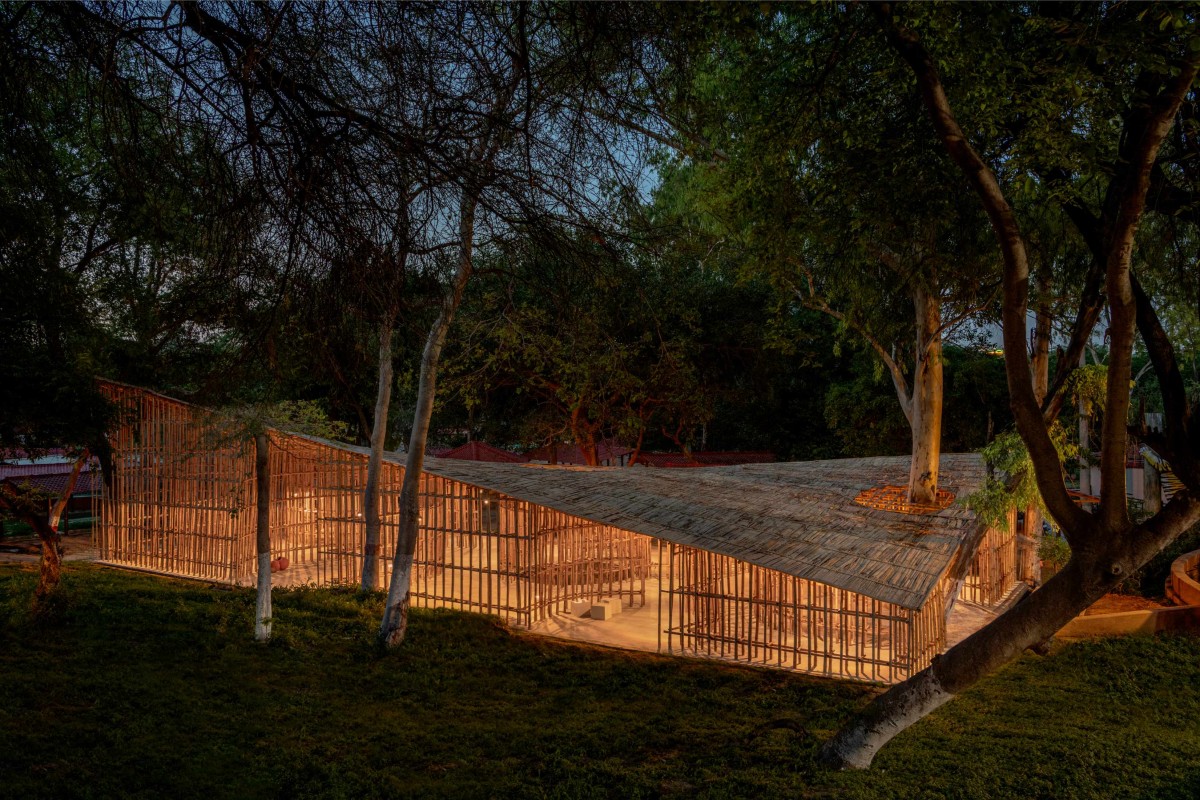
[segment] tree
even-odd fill
[[[557,19],[555,9],[521,6],[490,8],[473,6],[452,17],[442,46],[455,55],[468,93],[458,107],[465,135],[456,154],[458,199],[456,255],[452,275],[446,282],[441,307],[427,338],[420,366],[416,406],[400,494],[397,548],[378,641],[391,648],[403,642],[407,627],[413,561],[419,532],[419,486],[441,356],[453,319],[475,267],[476,237],[480,229],[498,234],[540,225],[575,224],[601,217],[591,213],[611,195],[633,193],[641,161],[633,151],[614,159],[611,130],[597,129],[577,99],[591,90],[576,63],[582,53],[565,43],[562,34],[574,21]]]
[[[123,378],[130,369],[123,353],[138,352],[138,361],[167,363],[205,337],[197,328],[213,318],[214,301],[230,284],[215,277],[229,261],[226,250],[238,216],[217,211],[229,201],[232,185],[211,139],[155,114],[123,89],[98,78],[84,54],[86,42],[49,7],[7,6],[0,10],[0,280],[0,449],[37,453],[56,446],[93,453],[108,473],[108,451],[104,433],[109,409],[92,380],[102,370]],[[60,573],[56,511],[46,509],[43,497],[6,491],[3,505],[27,519],[42,539],[43,563],[38,599],[50,596]]]
[[[312,256],[334,263],[345,280],[338,293],[345,304],[369,323],[377,340],[377,379],[364,504],[366,533],[362,577],[364,589],[378,588],[380,530],[378,479],[387,430],[393,377],[393,335],[410,272],[436,269],[437,254],[455,240],[446,202],[462,188],[471,167],[461,160],[482,114],[488,127],[486,106],[472,105],[492,75],[437,68],[470,54],[455,37],[478,16],[468,7],[438,9],[428,5],[379,6],[366,10],[311,4],[276,6],[240,5],[211,10],[193,4],[176,6],[166,16],[142,17],[142,7],[74,9],[63,13],[85,25],[107,28],[114,42],[134,41],[146,56],[144,85],[167,84],[166,102],[182,114],[215,128],[271,205],[275,224]],[[280,294],[298,282],[284,269]]]
[[[329,420],[315,403],[290,401],[266,402],[259,401],[234,406],[207,414],[200,424],[207,433],[206,446],[217,450],[250,447],[254,453],[256,570],[256,598],[254,634],[256,641],[267,642],[272,634],[272,573],[271,518],[272,496],[271,449],[274,443],[273,431],[282,430],[325,438],[338,438],[344,434],[344,426]]]
[[[638,259],[633,250],[576,239],[530,234],[520,243],[488,258],[499,267],[480,281],[466,321],[469,331],[450,363],[450,388],[472,408],[483,408],[490,397],[502,394],[511,398],[504,413],[523,417],[523,444],[534,446],[568,440],[579,446],[587,463],[598,465],[597,447],[602,441],[616,438],[633,443],[633,464],[645,443],[663,438],[684,449],[692,433],[709,420],[723,377],[704,355],[723,344],[706,335],[706,317],[715,323],[728,308],[716,309],[711,304],[718,287],[708,286],[702,273],[650,258]]]
[[[61,493],[56,496],[29,485],[19,486],[0,485],[0,511],[24,521],[31,526],[39,538],[41,549],[39,577],[34,596],[34,609],[39,612],[49,609],[48,603],[60,584],[62,568],[61,537],[58,530],[59,522],[75,489],[81,470],[91,456],[86,449],[76,455],[70,472]]]
[[[943,340],[961,324],[990,305],[995,287],[989,276],[996,260],[981,232],[982,214],[962,194],[948,190],[954,173],[931,149],[932,140],[916,110],[900,101],[909,92],[896,63],[875,57],[861,17],[808,6],[747,15],[743,9],[729,11],[733,22],[716,35],[704,34],[710,46],[677,70],[686,83],[676,90],[680,106],[677,138],[703,142],[715,155],[706,161],[685,150],[671,179],[692,183],[690,196],[708,226],[714,226],[743,248],[742,269],[769,276],[786,296],[836,319],[841,329],[870,347],[885,367],[910,430],[912,460],[907,490],[912,502],[935,503],[943,416]]]
[[[597,176],[614,174],[613,159],[593,144],[601,140],[567,101],[580,85],[549,20],[553,8],[533,14],[530,7],[404,5],[357,8],[315,4],[232,6],[212,10],[189,4],[146,15],[140,6],[72,8],[61,13],[108,29],[116,47],[132,41],[142,52],[149,85],[166,84],[165,100],[186,117],[213,125],[274,204],[275,222],[308,246],[339,237],[363,210],[373,221],[366,231],[399,230],[400,252],[413,253],[406,225],[424,230],[424,261],[413,267],[442,281],[441,310],[428,335],[422,361],[404,488],[401,493],[401,549],[415,542],[416,488],[441,349],[472,266],[475,239],[481,230],[496,232],[518,220],[531,224],[591,205],[610,187],[598,185]],[[375,400],[382,413],[390,383],[385,374]],[[409,214],[413,196],[423,197],[425,215]],[[373,425],[379,435],[388,423],[381,412]],[[372,436],[377,464],[381,435]],[[406,570],[399,569],[400,585],[406,587]],[[382,351],[390,338],[379,336]]]
[[[1011,8],[984,21],[989,36],[1012,31],[1035,31],[1045,37],[1034,43],[1044,48],[1065,36],[1078,43],[1082,67],[1112,89],[1120,120],[1117,160],[1111,164],[1100,238],[1091,242],[1111,322],[1106,408],[1101,433],[1101,500],[1094,515],[1072,504],[1064,484],[1062,464],[1050,433],[1050,422],[1035,394],[1024,336],[1030,273],[1026,240],[996,169],[987,162],[960,124],[937,62],[925,44],[947,28],[918,17],[900,21],[889,4],[875,8],[889,45],[910,66],[926,110],[949,159],[957,166],[985,209],[1004,259],[1003,326],[1007,380],[1017,429],[1028,450],[1040,494],[1071,548],[1071,557],[1063,569],[1027,598],[933,662],[931,666],[878,697],[822,748],[824,757],[835,765],[864,767],[890,738],[1026,648],[1039,644],[1200,519],[1198,447],[1193,411],[1183,390],[1172,346],[1153,304],[1132,268],[1137,229],[1146,209],[1147,193],[1162,144],[1176,123],[1182,103],[1191,95],[1200,59],[1197,35],[1189,10],[1164,5],[1138,13],[1122,7],[1087,7],[1047,21],[1034,10]],[[1125,500],[1124,467],[1133,344],[1138,331],[1150,353],[1163,390],[1169,457],[1186,488],[1158,513],[1138,524],[1131,522]],[[1078,316],[1086,321],[1093,301],[1085,291]],[[1062,112],[1021,104],[1021,110],[1032,115]],[[1013,37],[998,40],[1012,47]]]

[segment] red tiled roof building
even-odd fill
[[[449,459],[455,459],[496,463],[521,463],[529,461],[528,457],[492,446],[480,441],[470,441],[458,447],[440,453],[437,457]]]

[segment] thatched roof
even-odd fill
[[[486,463],[426,457],[424,464],[427,472],[600,523],[729,556],[795,576],[827,584],[911,609],[920,608],[964,548],[970,557],[982,531],[973,513],[956,503],[933,514],[908,514],[869,508],[854,502],[863,489],[908,482],[909,457],[873,457],[671,470]],[[939,487],[961,498],[981,487],[986,472],[978,454],[944,454],[941,458]],[[302,436],[366,455],[364,448]],[[386,453],[384,459],[403,466],[404,454]]]
[[[956,504],[934,514],[915,515],[865,508],[854,501],[863,488],[907,482],[908,457],[882,457],[789,463],[754,464],[686,470],[639,470],[624,468],[572,468],[427,459],[425,469],[431,473],[549,507],[593,521],[730,556],[796,576],[825,583],[909,608],[920,608],[962,546],[978,530],[973,514]],[[943,455],[941,463],[941,486],[963,496],[981,486],[985,470],[979,455]]]
[[[476,462],[429,457],[424,464],[428,472],[604,524],[725,555],[913,609],[921,607],[945,571],[961,555],[970,556],[982,532],[973,514],[957,504],[931,514],[911,515],[859,506],[854,498],[866,488],[907,483],[909,457],[883,457],[683,469],[598,468]],[[981,458],[974,454],[942,455],[939,488],[951,490],[960,498],[980,488],[986,472]],[[367,457],[368,449],[294,433],[297,437]],[[135,387],[128,387],[185,407],[191,404]],[[384,459],[403,466],[404,454],[387,453]]]

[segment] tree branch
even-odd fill
[[[1086,536],[1091,527],[1089,515],[1073,503],[1063,482],[1061,462],[1033,390],[1029,357],[1025,342],[1025,319],[1027,310],[1029,269],[1026,249],[1015,216],[994,175],[967,140],[952,111],[935,65],[917,36],[896,23],[890,2],[871,6],[879,18],[888,41],[913,70],[924,103],[938,136],[951,158],[979,196],[994,230],[1004,258],[1003,303],[1003,334],[1006,370],[1011,404],[1018,429],[1029,451],[1039,489],[1048,509],[1072,544]]]
[[[998,285],[992,292],[988,299],[981,303],[970,307],[948,321],[941,323],[931,336],[923,349],[927,352],[933,344],[943,339],[946,332],[955,328],[973,315],[985,309],[993,303],[1001,290]]]
[[[808,283],[809,297],[805,296],[800,290],[793,287],[795,293],[805,307],[822,312],[842,322],[854,330],[872,347],[888,369],[902,410],[910,425],[912,424],[913,412],[911,391],[902,369],[895,360],[876,338],[867,331],[865,327],[844,313],[830,307],[827,302],[816,294],[811,274],[805,270]]]
[[[1106,410],[1102,424],[1101,479],[1102,485],[1100,513],[1106,527],[1112,532],[1129,524],[1128,507],[1125,498],[1125,455],[1130,397],[1128,388],[1132,364],[1132,350],[1138,316],[1132,284],[1131,266],[1135,235],[1145,207],[1151,172],[1161,146],[1173,124],[1180,105],[1195,79],[1200,57],[1193,55],[1184,60],[1177,74],[1144,105],[1138,104],[1127,122],[1127,147],[1122,147],[1122,160],[1110,186],[1116,188],[1116,211],[1111,229],[1107,231],[1106,288],[1111,318]],[[1182,427],[1186,421],[1181,417],[1177,422]],[[1157,85],[1157,81],[1146,80],[1147,84]]]
[[[1131,282],[1137,311],[1137,325],[1157,377],[1164,406],[1164,436],[1155,440],[1155,447],[1171,464],[1174,471],[1194,495],[1200,495],[1196,461],[1189,432],[1192,422],[1185,385],[1172,345],[1148,296],[1134,275]]]
[[[79,476],[83,467],[91,455],[85,448],[74,463],[63,491],[51,508],[48,520],[49,526],[57,531],[59,521],[73,493]]]
[[[1064,389],[1067,381],[1078,365],[1080,357],[1098,322],[1106,300],[1104,292],[1105,260],[1101,221],[1087,209],[1076,203],[1064,203],[1063,209],[1080,234],[1093,256],[1081,289],[1079,308],[1074,321],[1063,357],[1059,358],[1043,404],[1043,412],[1047,423],[1053,422],[1061,412],[1065,399]]]

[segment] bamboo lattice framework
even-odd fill
[[[1018,558],[1017,514],[1015,508],[1008,512],[1005,525],[1001,527],[987,526],[958,597],[985,606],[997,605],[1017,580]]]
[[[494,615],[528,628],[582,604],[616,600],[629,609],[657,605],[660,650],[860,680],[894,683],[922,668],[946,645],[946,617],[956,597],[987,605],[999,602],[1017,578],[1015,512],[1005,528],[983,531],[976,550],[956,549],[923,602],[902,604],[704,548],[687,531],[670,540],[522,497],[524,481],[574,492],[573,511],[586,499],[595,471],[459,463],[421,474],[419,528],[411,597],[414,606],[447,607]],[[112,484],[99,493],[95,533],[102,562],[231,585],[251,585],[255,578],[255,486],[252,444],[218,436],[211,413],[146,390],[104,381],[101,386],[120,411],[110,438],[113,454]],[[364,449],[282,431],[270,431],[272,557],[287,557],[286,582],[323,586],[356,585],[360,580],[365,537],[363,503],[368,454]],[[404,468],[392,458],[381,467],[381,577],[389,581],[399,519],[398,499]],[[923,569],[918,558],[930,545],[925,528],[906,522],[902,532],[921,546],[904,551],[909,570]],[[634,496],[631,501],[645,513],[654,499]],[[847,571],[853,564],[841,549],[835,566]],[[615,470],[609,472],[645,475],[654,471]],[[675,536],[665,525],[652,531]]]
[[[946,645],[946,613],[940,592],[918,610],[909,609],[821,583],[809,581],[732,558],[686,546],[671,545],[669,583],[664,593],[667,613],[667,650],[689,655],[732,660],[832,677],[887,683],[897,682],[924,668]]]
[[[452,608],[496,615],[527,627],[580,601],[618,598],[628,605],[644,605],[651,566],[650,537],[589,521],[479,487],[424,472],[421,482],[420,528],[411,594],[413,605]],[[237,585],[251,585],[255,578],[255,485],[250,444],[224,442],[211,418],[188,405],[148,391],[106,382],[103,389],[118,408],[120,423],[110,436],[114,457],[113,484],[100,495],[96,535],[101,561],[167,574]],[[270,431],[272,558],[287,557],[292,581],[324,586],[353,585],[360,581],[365,535],[363,500],[368,458],[364,453],[300,435]],[[398,500],[404,468],[384,461],[380,478],[382,544],[380,562],[384,584],[389,581],[399,516]]]

